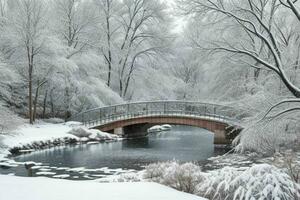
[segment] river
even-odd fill
[[[174,160],[185,162],[205,162],[207,158],[225,153],[227,149],[221,148],[216,148],[213,143],[213,133],[200,128],[185,126],[173,126],[171,131],[150,134],[145,138],[126,140],[110,143],[90,144],[67,146],[54,148],[21,155],[13,158],[16,162],[27,162],[32,161],[39,164],[31,169],[26,169],[23,164],[17,167],[6,169],[0,169],[0,173],[5,174],[11,173],[20,176],[34,176],[63,177],[71,179],[92,179],[105,177],[131,171],[142,170],[146,165],[154,162]]]

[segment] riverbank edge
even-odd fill
[[[73,128],[80,128],[87,129],[78,122],[58,123],[49,123],[41,121],[34,125],[25,124],[17,129],[12,131],[5,135],[0,135],[0,164],[1,166],[1,161],[5,161],[15,156],[30,153],[37,151],[70,145],[81,145],[86,144],[105,143],[116,142],[124,140],[126,138],[120,137],[94,139],[96,138],[80,137],[76,136],[69,133]],[[58,130],[63,133],[56,135],[48,135],[49,137],[46,136],[43,140],[38,137],[34,137],[30,136],[25,142],[20,138],[17,137],[21,136],[26,137],[26,132],[28,132],[23,130],[28,128],[33,129],[40,129],[39,132],[43,133],[45,128],[39,128],[44,125],[46,129],[50,126],[64,126],[68,128],[65,130]],[[19,140],[17,144],[12,145],[5,143],[6,139],[14,140]]]

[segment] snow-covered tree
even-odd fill
[[[19,56],[22,56],[22,61],[27,61],[23,63],[26,63],[27,67],[20,70],[20,71],[24,72],[24,77],[26,78],[26,82],[28,82],[28,115],[30,123],[33,123],[33,79],[35,78],[36,58],[41,52],[43,46],[46,33],[46,16],[45,1],[31,0],[19,0],[15,2],[16,7],[10,12],[12,22],[11,25],[11,33],[14,37],[14,42],[16,46],[20,49]]]
[[[217,84],[213,83],[215,87],[215,93],[210,90],[211,94],[219,95],[223,100],[225,94],[226,100],[244,107],[249,110],[254,109],[260,111],[264,110],[268,113],[260,114],[264,116],[254,116],[254,122],[246,125],[247,129],[241,134],[241,136],[250,134],[260,129],[260,134],[253,134],[252,139],[257,138],[256,142],[252,141],[253,146],[259,147],[260,135],[264,135],[269,130],[260,128],[267,128],[263,125],[270,120],[278,121],[280,117],[285,117],[284,124],[280,123],[274,123],[279,126],[274,130],[270,131],[276,135],[281,135],[283,129],[279,127],[283,125],[287,127],[286,131],[290,132],[294,132],[292,138],[297,134],[297,129],[290,130],[297,122],[299,111],[299,79],[298,61],[299,59],[299,45],[298,36],[299,22],[293,13],[288,10],[282,5],[283,1],[274,0],[266,1],[248,1],[244,2],[238,1],[204,1],[200,0],[186,1],[182,0],[180,5],[186,14],[193,14],[193,23],[199,24],[203,32],[198,31],[197,25],[190,38],[193,47],[203,51],[210,52],[212,57],[219,62],[212,67],[217,66]],[[213,70],[208,71],[214,78]],[[263,118],[264,123],[257,123],[257,121],[261,122],[260,118]],[[271,134],[265,138],[273,138]],[[267,112],[266,107],[272,107]]]

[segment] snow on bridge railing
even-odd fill
[[[189,101],[151,101],[147,102],[135,102],[102,107],[91,109],[77,114],[69,118],[68,121],[78,121],[82,123],[87,126],[97,126],[112,122],[119,120],[127,119],[146,116],[184,116],[201,117],[212,118],[218,120],[234,123],[234,122],[238,123],[241,119],[245,117],[245,113],[243,110],[224,105]]]

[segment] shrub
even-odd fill
[[[198,184],[204,181],[205,178],[203,173],[201,172],[201,168],[198,166],[192,163],[179,164],[178,162],[169,162],[165,163],[158,163],[149,165],[146,169],[144,177],[146,179],[166,185],[176,189],[182,191],[189,193],[196,193],[197,191]]]
[[[300,200],[300,186],[283,170],[271,165],[263,164],[255,165],[249,168],[242,168],[224,167],[223,169],[212,171],[208,173],[201,172],[200,167],[192,163],[179,164],[178,162],[172,161],[174,162],[158,163],[147,166],[144,175],[145,179],[169,186],[181,191],[191,193],[214,200],[283,200]]]
[[[217,200],[231,199],[236,200],[238,199],[245,200],[259,199],[264,200],[285,200],[295,200],[299,199],[300,195],[299,190],[299,186],[293,181],[289,175],[285,173],[281,170],[273,166],[266,164],[259,164],[261,165],[256,165],[244,171],[240,171],[236,168],[226,167],[212,174],[207,178],[208,182],[200,186],[200,190],[199,194],[210,199]]]

